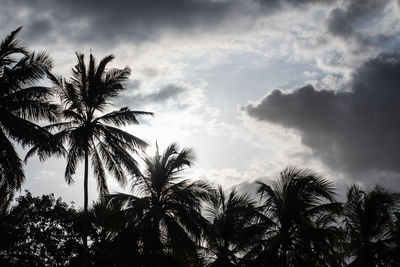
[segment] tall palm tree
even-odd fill
[[[144,160],[145,168],[143,175],[139,177],[132,186],[133,194],[115,194],[110,196],[110,205],[117,207],[123,211],[129,219],[128,229],[140,229],[139,239],[135,240],[140,243],[143,258],[142,266],[187,266],[191,264],[195,264],[198,259],[197,248],[201,237],[202,227],[206,222],[201,213],[201,200],[205,198],[210,189],[206,182],[198,181],[192,182],[182,177],[182,171],[193,164],[194,158],[192,150],[186,148],[179,151],[178,144],[172,143],[161,156],[158,150],[154,157],[146,156]]]
[[[218,189],[212,191],[206,202],[207,203],[204,209],[204,216],[209,220],[210,224],[205,235],[207,246],[206,251],[211,258],[209,266],[238,266],[240,260],[240,256],[247,252],[261,235],[263,230],[257,222],[260,214],[255,206],[255,203],[248,194],[240,194],[234,189],[227,195],[219,185]]]
[[[392,223],[395,218],[395,213],[399,208],[399,194],[390,192],[380,186],[376,186],[365,192],[354,184],[347,192],[347,201],[345,205],[345,226],[350,239],[347,249],[350,258],[353,260],[349,266],[388,266],[388,258],[386,253],[390,248],[390,234]]]
[[[85,65],[84,54],[76,53],[78,63],[72,70],[72,76],[69,80],[49,73],[49,77],[58,93],[63,108],[62,113],[64,121],[47,126],[46,129],[59,131],[53,136],[61,143],[67,143],[67,163],[65,171],[65,178],[68,184],[72,183],[79,161],[84,161],[84,222],[83,241],[85,250],[87,251],[87,238],[88,224],[87,220],[88,202],[88,181],[89,159],[92,165],[94,177],[96,178],[99,192],[103,195],[108,192],[106,177],[106,169],[113,174],[121,186],[126,184],[128,172],[133,175],[140,175],[137,163],[130,153],[135,153],[147,145],[144,141],[116,127],[132,124],[139,124],[137,117],[144,115],[153,115],[149,112],[139,111],[133,111],[126,107],[106,113],[110,105],[110,101],[118,97],[124,89],[123,83],[127,80],[131,72],[129,66],[122,69],[111,68],[107,70],[106,66],[115,58],[111,55],[104,58],[96,65],[95,58],[90,54],[89,65]],[[42,155],[40,146],[35,146],[29,151],[28,156],[36,152]]]
[[[283,170],[271,186],[259,181],[258,193],[263,201],[262,208],[265,216],[271,220],[272,224],[268,229],[263,244],[259,247],[260,253],[256,259],[257,265],[272,266],[326,266],[328,259],[331,261],[330,266],[336,265],[335,260],[334,242],[337,240],[336,234],[335,220],[341,209],[341,204],[334,202],[334,189],[332,183],[322,178],[312,171],[308,169],[300,169],[292,167],[288,167]]]
[[[30,53],[22,46],[17,38],[18,33],[21,29],[21,27],[14,31],[1,42],[0,49],[0,159],[0,191],[2,192],[0,198],[0,203],[9,203],[14,191],[20,188],[25,178],[21,159],[15,149],[13,141],[26,146],[41,144],[43,148],[43,155],[45,155],[47,145],[49,145],[51,135],[47,131],[31,121],[45,120],[54,121],[57,119],[56,114],[56,105],[50,103],[50,99],[51,92],[50,88],[33,85],[44,77],[46,73],[52,66],[51,61],[46,53],[42,52],[38,53]]]

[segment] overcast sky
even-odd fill
[[[277,172],[288,165],[312,168],[336,183],[341,193],[350,184],[355,182],[365,186],[378,183],[400,191],[400,0],[156,0],[136,1],[128,0],[102,1],[2,0],[0,12],[0,39],[22,24],[21,40],[30,50],[47,50],[54,62],[54,71],[68,78],[76,60],[74,52],[92,53],[99,59],[109,54],[115,54],[114,67],[131,66],[133,72],[124,95],[115,103],[115,107],[128,106],[132,109],[155,112],[155,117],[142,120],[142,125],[125,129],[154,145],[157,140],[161,149],[175,141],[196,151],[197,163],[188,175],[194,178],[204,178],[228,188],[236,185],[241,190],[252,190],[256,179],[272,179]],[[82,176],[83,165],[76,175],[74,185],[68,186],[63,179],[65,160],[55,158],[42,163],[33,157],[26,166],[26,181],[23,188],[31,190],[33,194],[46,194],[50,192],[81,205],[83,198]],[[95,182],[90,180],[90,200],[96,200],[97,194]],[[121,190],[111,176],[108,180],[112,192]]]

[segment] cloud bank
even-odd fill
[[[345,91],[317,90],[309,85],[290,92],[285,92],[281,90],[274,90],[255,104],[249,104],[243,108],[249,115],[259,120],[272,122],[288,128],[296,129],[301,136],[302,143],[312,149],[313,153],[329,166],[337,170],[345,172],[362,181],[368,182],[372,175],[385,174],[390,181],[384,182],[400,186],[400,92],[400,54],[385,54],[368,61],[355,71],[349,90]]]
[[[118,0],[112,2],[103,0],[90,0],[86,1],[68,0],[53,1],[49,0],[39,0],[35,1],[23,0],[18,1],[6,0],[2,2],[3,12],[0,13],[3,18],[2,24],[6,25],[10,22],[26,25],[28,34],[27,39],[31,41],[39,41],[45,38],[54,40],[64,39],[81,43],[97,41],[108,43],[118,42],[122,40],[132,40],[137,42],[150,41],[160,38],[164,33],[172,31],[177,34],[189,34],[195,31],[211,31],[219,29],[235,29],[239,26],[241,19],[245,18],[251,23],[261,15],[272,13],[287,7],[293,7],[297,8],[311,3],[336,2],[328,0],[323,1],[309,0],[204,0],[154,0],[140,1]],[[14,28],[21,25],[9,25]]]

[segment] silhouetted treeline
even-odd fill
[[[260,183],[255,197],[234,190],[227,192],[220,187],[214,188],[203,181],[192,181],[180,178],[181,167],[188,165],[186,150],[178,152],[174,144],[164,154],[147,158],[147,174],[137,181],[132,194],[112,194],[104,196],[89,208],[89,266],[400,266],[400,230],[399,195],[377,186],[365,191],[356,186],[350,187],[347,192],[347,201],[343,203],[334,201],[334,185],[310,170],[291,168],[284,169],[272,184]],[[34,198],[27,192],[16,199],[16,203],[7,210],[2,210],[0,221],[1,231],[0,266],[81,266],[83,245],[82,240],[82,212],[49,194]]]
[[[114,57],[110,55],[97,62],[91,54],[86,65],[83,54],[76,53],[77,63],[72,69],[71,77],[65,78],[51,72],[52,62],[47,54],[30,52],[16,38],[20,28],[6,37],[0,47],[0,266],[224,266],[400,266],[400,231],[399,194],[377,186],[364,190],[356,186],[348,188],[346,203],[337,203],[334,185],[311,170],[291,167],[284,169],[272,183],[259,182],[255,195],[234,190],[227,192],[202,180],[189,180],[183,171],[193,165],[194,153],[190,148],[181,149],[174,143],[161,152],[157,149],[155,156],[144,155],[143,149],[149,144],[120,128],[124,125],[139,124],[138,117],[152,115],[152,112],[134,111],[127,106],[110,112],[112,101],[121,94],[131,71],[128,67],[122,69],[106,68]],[[64,176],[68,185],[74,181],[79,163],[83,163],[84,202],[82,210],[78,210],[51,195],[34,197],[28,192],[14,200],[15,191],[20,190],[25,178],[22,159],[15,149],[16,143],[29,149],[24,161],[36,154],[42,161],[52,156],[63,157],[67,161]],[[97,183],[100,199],[90,207],[88,201],[88,180],[90,166]],[[132,193],[108,194],[107,178],[113,176],[122,186],[129,185]],[[36,84],[47,77],[52,83],[51,88]],[[43,127],[38,121],[51,123]]]

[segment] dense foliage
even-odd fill
[[[0,221],[1,226],[0,261],[0,266],[71,266],[76,261],[81,248],[79,235],[76,229],[76,223],[78,212],[72,207],[61,201],[61,198],[55,199],[53,194],[40,197],[34,197],[27,191],[25,195],[21,196],[16,199],[16,203],[11,209],[2,213]]]
[[[235,188],[228,191],[201,180],[189,180],[184,171],[194,163],[193,151],[188,148],[181,149],[175,143],[151,157],[141,152],[147,143],[118,127],[140,123],[136,117],[152,113],[130,110],[127,106],[111,112],[109,104],[124,89],[123,82],[128,79],[130,69],[105,69],[113,57],[107,56],[97,64],[92,54],[86,67],[83,54],[77,54],[77,63],[69,80],[50,73],[51,63],[46,53],[30,53],[16,41],[17,29],[1,43],[0,52],[0,266],[235,266],[400,266],[400,195],[378,186],[366,190],[355,185],[348,189],[346,202],[336,202],[334,184],[309,169],[290,167],[283,169],[274,180],[259,181],[257,192],[238,192]],[[20,188],[24,180],[22,161],[14,148],[16,144],[31,146],[27,156],[38,154],[41,160],[53,155],[66,156],[67,165],[65,175],[67,182],[71,183],[79,161],[84,161],[84,210],[78,210],[51,195],[33,197],[28,191],[12,202],[15,191]],[[92,166],[100,194],[99,200],[88,207],[88,166]],[[120,184],[130,183],[131,193],[108,194],[107,172],[114,176]],[[53,82],[53,88],[34,86],[46,75]],[[43,119],[53,124],[43,127],[32,122]],[[143,154],[142,161],[137,161],[136,154]]]
[[[3,40],[0,45],[0,161],[0,205],[4,205],[10,201],[13,195],[14,190],[19,190],[25,178],[23,170],[22,160],[16,151],[14,141],[24,146],[40,145],[44,148],[43,153],[45,155],[52,146],[50,145],[51,139],[48,132],[33,122],[44,119],[51,121],[56,121],[56,105],[50,103],[51,90],[48,87],[33,85],[44,77],[46,72],[51,68],[51,61],[45,52],[36,53],[30,52],[20,44],[16,37],[21,28],[18,28]]]
[[[280,174],[277,181],[270,185],[260,182],[257,199],[234,189],[227,193],[220,187],[214,188],[202,181],[191,181],[180,178],[173,179],[165,175],[168,168],[162,162],[163,157],[170,157],[173,150],[175,158],[170,159],[170,166],[175,164],[182,152],[170,148],[163,156],[157,155],[153,157],[149,167],[155,172],[142,176],[142,190],[139,185],[131,194],[116,194],[104,196],[91,206],[89,213],[89,265],[94,266],[348,266],[399,266],[400,234],[399,195],[378,186],[365,191],[356,186],[349,187],[347,202],[337,203],[332,197],[332,184],[320,178],[312,171],[286,167]],[[35,198],[27,192],[18,198],[13,206],[7,210],[2,210],[0,221],[1,231],[0,266],[80,266],[82,258],[82,212],[50,195]]]

